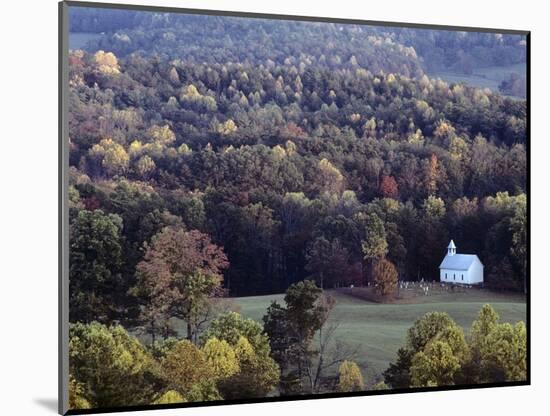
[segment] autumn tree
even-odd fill
[[[190,402],[197,402],[218,401],[223,399],[219,392],[214,380],[207,380],[196,384],[192,386],[187,395],[187,400]]]
[[[399,199],[399,194],[397,182],[393,176],[383,176],[380,185],[379,190],[382,197],[386,198]]]
[[[355,362],[351,361],[344,361],[339,368],[339,375],[338,390],[344,392],[362,391],[365,387],[363,377],[360,370],[358,366]]]
[[[207,360],[205,354],[188,340],[183,340],[174,344],[168,351],[161,361],[162,371],[166,379],[169,388],[178,392],[182,397],[186,397],[186,395],[192,386],[205,380],[212,378],[213,371]]]
[[[182,403],[186,402],[185,398],[182,396],[176,391],[172,390],[168,390],[162,394],[156,399],[154,401],[152,404],[173,404]]]
[[[120,68],[117,57],[111,52],[107,52],[100,50],[95,53],[94,58],[96,64],[97,64],[99,71],[105,74],[120,74]]]
[[[201,336],[201,340],[204,344],[208,339],[215,337],[220,340],[224,340],[234,347],[239,341],[240,337],[245,337],[252,346],[256,353],[262,355],[269,355],[270,349],[268,336],[264,332],[263,327],[257,322],[249,318],[245,318],[237,312],[227,312],[218,316],[209,324],[208,328]]]
[[[279,381],[279,367],[271,357],[267,354],[255,349],[251,342],[244,336],[240,336],[234,347],[235,355],[239,364],[239,371],[233,375],[219,382],[218,387],[224,398],[229,399],[245,398],[264,397],[270,393],[277,385]]]
[[[424,179],[425,183],[424,185],[428,196],[435,195],[438,189],[438,184],[440,172],[439,160],[436,154],[432,153],[429,159],[425,162],[424,167]]]
[[[212,375],[215,380],[225,379],[239,372],[240,371],[239,362],[236,356],[235,351],[225,340],[220,340],[213,336],[212,338],[208,339],[202,349],[207,362],[212,370]]]
[[[318,164],[319,174],[320,188],[322,191],[326,191],[334,193],[341,193],[344,189],[344,177],[341,173],[330,161],[323,157]]]
[[[95,144],[89,151],[89,157],[103,169],[103,171],[98,171],[99,174],[104,172],[109,176],[113,176],[119,174],[123,174],[127,171],[129,164],[129,158],[128,154],[123,146],[115,141],[111,138],[105,138],[100,141],[99,144]]]
[[[476,320],[472,324],[470,334],[472,349],[477,350],[478,354],[487,336],[491,333],[498,323],[500,318],[498,314],[491,305],[485,304],[479,312]]]
[[[146,179],[155,171],[156,165],[153,159],[149,155],[145,155],[140,157],[135,164],[135,169],[139,176]]]
[[[374,282],[378,293],[383,296],[387,296],[394,293],[398,283],[398,274],[396,268],[389,260],[381,259],[376,261],[373,272]]]
[[[239,313],[230,312],[221,315],[212,322],[206,332],[202,335],[201,339],[206,340],[214,338],[227,342],[233,349],[239,365],[239,371],[229,377],[218,382],[218,388],[223,397],[228,399],[237,398],[264,397],[279,383],[279,367],[271,356],[271,350],[268,338],[261,325],[251,319],[243,318]]]
[[[144,259],[136,266],[139,278],[137,290],[144,300],[144,305],[142,315],[144,321],[151,329],[151,333],[155,334],[159,320],[167,316],[176,317],[185,321],[187,329],[186,335],[188,340],[197,341],[197,328],[205,318],[204,314],[209,312],[210,299],[220,293],[223,276],[221,271],[229,266],[227,258],[222,249],[211,242],[208,236],[196,230],[187,231],[179,227],[167,227],[154,237],[150,244],[146,244]]]
[[[384,381],[380,381],[372,386],[371,390],[378,391],[388,390],[390,388]]]
[[[173,143],[176,139],[175,133],[171,130],[170,126],[166,125],[162,126],[154,125],[149,129],[147,133],[151,140],[162,145],[169,145]]]
[[[236,123],[232,120],[230,119],[219,125],[218,130],[219,133],[223,135],[229,135],[234,133],[238,130]]]

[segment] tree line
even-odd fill
[[[356,354],[347,346],[338,342],[334,335],[337,327],[329,320],[335,301],[312,281],[303,281],[289,287],[284,298],[284,306],[274,301],[267,309],[262,325],[235,312],[226,312],[217,315],[199,337],[193,340],[165,337],[145,345],[119,325],[106,325],[95,322],[70,324],[70,408],[75,409],[258,398],[276,395],[291,395],[423,387],[430,387],[488,383],[525,380],[526,374],[526,330],[523,321],[514,325],[499,322],[499,317],[491,306],[485,305],[474,322],[469,336],[445,313],[431,312],[417,320],[408,332],[405,346],[399,349],[396,362],[391,364],[377,384],[365,385],[361,369],[352,359]]]

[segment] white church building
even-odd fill
[[[484,276],[484,267],[477,255],[473,254],[457,254],[455,244],[452,239],[447,248],[447,254],[439,266],[440,272],[440,281],[445,282],[459,284],[482,284]]]

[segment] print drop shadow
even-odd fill
[[[58,402],[57,398],[35,398],[34,401],[35,403],[52,412],[57,413],[58,407]]]

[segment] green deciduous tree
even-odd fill
[[[510,222],[510,232],[512,232],[512,242],[511,253],[519,265],[522,275],[523,287],[524,293],[527,293],[527,270],[528,254],[527,249],[528,245],[527,236],[527,207],[525,198],[519,199],[515,209],[515,213]]]
[[[373,385],[371,390],[379,391],[384,390],[388,390],[390,387],[383,381],[381,381]]]
[[[411,379],[411,386],[416,387],[443,386],[453,385],[455,375],[460,368],[460,364],[459,360],[453,353],[452,349],[446,342],[440,341],[432,341],[427,346],[424,351],[420,351],[413,356],[410,369]]]
[[[458,374],[461,364],[469,358],[468,347],[465,342],[463,332],[447,313],[431,312],[417,320],[407,333],[407,338],[405,346],[399,349],[397,361],[391,364],[384,374],[385,382],[393,388],[401,388],[411,386],[432,386],[436,385],[454,383],[454,376]]]
[[[367,217],[366,224],[366,237],[362,244],[362,248],[365,259],[372,260],[382,258],[387,254],[388,246],[383,222],[378,215],[372,214]]]
[[[207,380],[196,384],[192,386],[188,393],[186,398],[190,402],[201,402],[223,400],[223,398],[220,394],[217,388],[214,380]]]
[[[333,364],[338,364],[347,357],[340,356],[332,360],[327,359],[327,344],[333,331],[327,330],[328,334],[323,335],[321,331],[325,324],[334,305],[334,300],[324,295],[322,290],[316,286],[313,281],[305,280],[292,285],[286,290],[285,299],[286,307],[281,306],[275,302],[268,308],[267,314],[263,317],[265,331],[269,337],[274,357],[281,367],[281,389],[285,392],[314,392],[318,390],[323,370],[325,370]],[[313,338],[318,333],[319,335],[319,349],[315,349],[312,344]]]
[[[209,339],[215,337],[220,340],[226,340],[231,346],[236,346],[241,337],[245,337],[252,346],[256,354],[269,355],[270,349],[268,336],[264,332],[263,327],[257,322],[252,319],[246,318],[235,312],[228,312],[218,316],[210,324],[207,330],[201,335],[201,339],[204,343]]]
[[[107,323],[118,317],[123,311],[123,304],[120,300],[125,298],[125,291],[121,273],[123,258],[123,239],[121,235],[123,226],[121,218],[115,214],[106,214],[101,210],[90,211],[81,210],[71,222],[69,231],[70,235],[69,285],[70,321],[90,322],[94,320]]]
[[[482,345],[481,350],[481,361],[485,374],[492,374],[491,381],[522,381],[526,380],[527,374],[527,363],[526,328],[524,322],[519,322],[514,325],[508,323],[498,324],[490,331]],[[498,379],[503,376],[505,379]]]
[[[513,381],[526,380],[526,332],[524,323],[520,322],[515,325],[498,323],[498,315],[490,305],[484,305],[472,326],[469,343],[465,340],[464,331],[445,313],[431,312],[415,322],[408,332],[406,345],[398,350],[398,359],[384,372],[385,382],[393,388],[404,388],[410,386],[440,386],[445,385]]]
[[[93,321],[89,324],[71,324],[69,336],[69,357],[70,373],[83,385],[86,396],[93,407],[114,407],[145,404],[151,403],[156,392],[163,384],[158,365],[137,339],[133,338],[120,326],[108,327]]]

